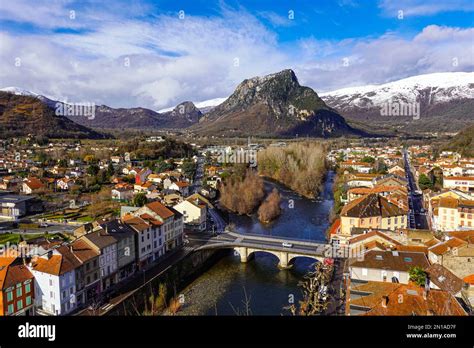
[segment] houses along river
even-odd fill
[[[276,257],[267,253],[256,253],[254,258],[244,264],[240,262],[240,257],[229,251],[229,255],[223,258],[189,285],[180,293],[184,295],[184,305],[179,314],[184,315],[226,315],[245,314],[249,308],[252,315],[272,315],[289,314],[284,308],[293,296],[296,302],[301,296],[301,291],[298,284],[315,260],[304,258],[297,258],[292,269],[288,270],[279,270],[277,266],[278,262]],[[269,181],[265,182],[266,189],[270,190],[275,186],[279,191],[282,198],[282,215],[270,225],[262,225],[255,216],[250,217],[231,215],[230,220],[239,232],[246,233],[281,236],[318,241],[324,241],[326,231],[329,226],[329,215],[333,205],[332,188],[335,173],[329,172],[322,191],[320,197],[314,200],[302,197],[285,187],[277,183]]]

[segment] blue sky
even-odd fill
[[[242,79],[290,68],[294,69],[301,83],[321,92],[357,85],[382,83],[414,75],[445,71],[474,71],[474,1],[470,0],[365,0],[306,0],[212,1],[208,0],[170,1],[92,1],[16,0],[16,2],[0,1],[0,87],[15,86],[68,101],[87,101],[119,107],[142,106],[158,110],[186,100],[200,101],[229,95]]]

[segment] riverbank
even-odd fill
[[[179,291],[187,286],[210,268],[219,260],[226,255],[228,251],[224,250],[202,250],[200,251],[195,251],[185,255],[175,263],[171,265],[157,274],[152,278],[125,296],[117,303],[115,303],[113,308],[107,311],[106,315],[143,315],[149,299],[152,295],[157,296],[160,284],[165,284],[168,296],[167,301],[172,297],[177,297],[181,294]]]
[[[109,315],[136,315],[142,313],[151,294],[157,296],[160,283],[166,283],[169,297],[179,297],[181,307],[177,315],[290,315],[286,308],[290,303],[290,299],[297,302],[301,297],[301,289],[298,284],[315,261],[309,258],[297,258],[290,270],[279,270],[277,256],[263,252],[256,252],[249,262],[241,263],[240,256],[231,250],[193,252],[138,290],[122,304],[111,310]],[[282,215],[268,224],[261,223],[256,215],[250,216],[240,216],[232,213],[228,214],[229,220],[237,232],[285,237],[318,241],[326,241],[325,233],[329,225],[329,213],[333,207],[332,188],[334,173],[329,170],[319,199],[308,199],[281,184],[272,180],[265,180],[266,190],[278,189],[281,195]]]

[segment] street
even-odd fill
[[[406,178],[408,182],[408,186],[409,216],[408,227],[416,229],[428,229],[429,227],[423,205],[423,197],[416,181],[414,178],[409,156],[405,149],[403,153],[405,165]]]

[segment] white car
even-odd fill
[[[290,248],[293,246],[291,243],[283,242],[282,245],[283,247]]]

